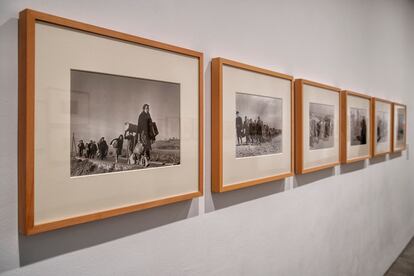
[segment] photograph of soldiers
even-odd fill
[[[139,170],[151,167],[173,166],[180,164],[180,84],[161,81],[75,70],[71,70],[71,136],[72,141],[71,164],[71,176],[89,175],[131,170]],[[84,141],[91,141],[85,145]]]
[[[243,93],[236,93],[236,116],[235,120],[236,128],[236,157],[244,157],[255,156],[279,153],[282,151],[282,99],[264,96],[255,95]]]
[[[330,105],[315,103],[310,103],[309,110],[309,133],[310,131],[309,140],[310,150],[329,148],[334,147],[334,106]]]
[[[367,144],[367,118],[368,110],[363,108],[350,108],[350,131],[351,145],[363,145]]]

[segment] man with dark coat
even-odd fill
[[[242,143],[242,132],[243,124],[242,119],[239,114],[239,111],[236,111],[236,127],[237,141],[237,145],[243,144]]]
[[[83,140],[80,140],[78,146],[78,151],[79,157],[82,157],[83,156],[83,152],[85,148],[85,146]]]
[[[96,156],[96,154],[98,150],[98,148],[95,141],[91,140],[90,145],[90,158],[95,158]]]
[[[252,119],[250,117],[249,122],[249,130],[250,140],[250,144],[253,144],[254,143],[255,131],[255,127]]]
[[[249,120],[246,115],[245,117],[244,124],[243,126],[246,139],[246,146],[249,143],[250,139],[250,133]]]
[[[144,151],[144,155],[145,153],[149,161],[150,157],[151,145],[152,141],[156,138],[153,132],[152,121],[149,111],[149,106],[148,104],[144,104],[142,108],[143,110],[140,114],[138,118],[137,133],[137,141],[141,143],[143,145]],[[148,163],[147,167],[150,164]]]
[[[365,119],[364,117],[361,121],[361,132],[360,141],[361,145],[365,145],[367,143],[366,138],[366,128],[367,128]]]
[[[98,146],[100,154],[100,158],[102,161],[105,157],[106,158],[108,151],[108,146],[107,142],[106,142],[104,137],[101,137],[100,142],[99,140]]]

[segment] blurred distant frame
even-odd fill
[[[342,121],[341,124],[341,139],[340,137],[341,143],[341,155],[340,153],[341,163],[346,164],[356,162],[371,158],[372,152],[372,145],[369,145],[368,149],[369,153],[366,155],[354,158],[348,158],[347,154],[348,144],[348,139],[347,141],[348,133],[348,116],[347,112],[348,108],[348,96],[358,97],[362,99],[366,99],[369,103],[368,116],[369,114],[369,129],[365,131],[371,135],[371,128],[373,127],[371,123],[371,116],[372,112],[371,111],[372,107],[371,100],[371,96],[366,95],[361,93],[355,92],[348,90],[342,90],[341,93],[341,104],[340,109]],[[367,142],[371,143],[371,138]]]
[[[293,77],[291,76],[246,64],[231,60],[219,57],[216,58],[212,59],[211,71],[212,99],[212,119],[211,117],[212,131],[211,137],[212,141],[212,147],[211,152],[212,156],[211,160],[212,172],[212,192],[216,192],[220,193],[235,190],[285,178],[294,175],[294,102]],[[290,98],[291,102],[290,107],[290,129],[286,130],[291,132],[291,144],[290,153],[291,159],[289,172],[267,177],[244,181],[236,184],[226,185],[223,182],[223,108],[225,108],[223,105],[223,66],[228,66],[239,69],[268,76],[282,79],[290,81]]]
[[[402,151],[406,149],[407,135],[407,109],[406,105],[394,102],[393,104],[392,111],[393,118],[392,119],[392,132],[393,130],[392,139],[392,152],[398,152]],[[399,136],[402,136],[403,141],[401,146],[397,146]],[[400,114],[396,113],[397,110],[401,110],[404,111]],[[401,117],[398,115],[403,115],[403,122],[400,121]],[[396,122],[397,119],[397,124]]]
[[[30,235],[88,222],[155,207],[191,199],[203,195],[203,130],[204,113],[203,92],[203,53],[151,40],[111,30],[36,11],[26,9],[20,12],[19,19],[19,97],[18,156],[19,208],[19,230],[22,234]],[[151,200],[123,207],[118,207],[94,213],[83,214],[78,216],[60,219],[42,224],[35,224],[34,200],[35,182],[35,143],[34,139],[36,129],[34,116],[35,112],[34,108],[36,99],[35,82],[35,42],[36,38],[35,29],[36,23],[44,23],[80,31],[93,36],[99,36],[113,39],[121,43],[130,43],[155,49],[159,51],[166,52],[179,56],[195,58],[198,64],[196,76],[197,80],[198,117],[197,122],[198,144],[198,159],[193,161],[198,163],[198,177],[197,189],[183,194],[174,194],[170,196]]]
[[[303,106],[303,86],[306,85],[315,87],[323,89],[330,92],[338,94],[338,99],[339,107],[340,109],[340,93],[341,89],[339,88],[324,84],[304,79],[295,79],[294,87],[295,93],[295,119],[296,117],[295,126],[296,126],[295,131],[295,174],[303,174],[310,173],[321,170],[334,167],[340,164],[340,145],[338,144],[339,157],[337,161],[322,165],[308,168],[304,168],[304,150],[303,145],[304,137]],[[339,125],[342,125],[341,118],[341,114],[339,110]],[[334,126],[334,128],[340,128],[340,126]],[[340,140],[340,130],[339,133],[339,139]]]
[[[393,104],[391,101],[375,97],[372,97],[371,102],[371,126],[372,124],[371,131],[371,145],[372,149],[371,151],[372,157],[376,157],[383,156],[392,152],[392,148],[393,132]],[[390,145],[388,150],[381,152],[378,151],[377,148],[376,134],[377,128],[377,118],[376,114],[377,108],[377,102],[385,103],[386,104],[390,105],[390,111],[388,117],[388,124],[390,124],[390,140],[388,141]]]

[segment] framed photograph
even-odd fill
[[[372,156],[378,156],[386,154],[391,152],[392,148],[392,125],[392,102],[385,100],[373,97],[372,100],[372,116],[371,123],[373,127],[371,131],[372,141]]]
[[[406,105],[395,103],[393,103],[393,135],[392,144],[393,152],[397,152],[400,151],[405,150],[406,146],[406,126],[407,114]]]
[[[31,10],[25,10],[20,13],[19,26],[19,203],[20,232],[29,235],[194,198],[203,194],[203,54],[198,52],[102,28]]]
[[[292,175],[294,170],[293,155],[293,77],[245,64],[221,58],[214,58],[212,62],[212,192],[225,192],[285,178]]]
[[[341,129],[341,163],[351,163],[371,158],[371,141],[370,137],[371,133],[371,97],[366,95],[350,91],[341,91],[341,116],[342,120]]]
[[[296,174],[302,174],[309,173],[328,168],[333,167],[339,164],[340,158],[340,94],[341,89],[312,81],[301,79],[295,80],[295,100],[296,134]]]

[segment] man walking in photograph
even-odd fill
[[[242,132],[243,124],[242,119],[239,114],[239,111],[236,111],[236,127],[237,139],[237,143],[238,145],[242,144]]]
[[[83,140],[80,140],[78,146],[78,153],[79,157],[82,157],[83,156],[83,152],[85,148],[85,146]]]

